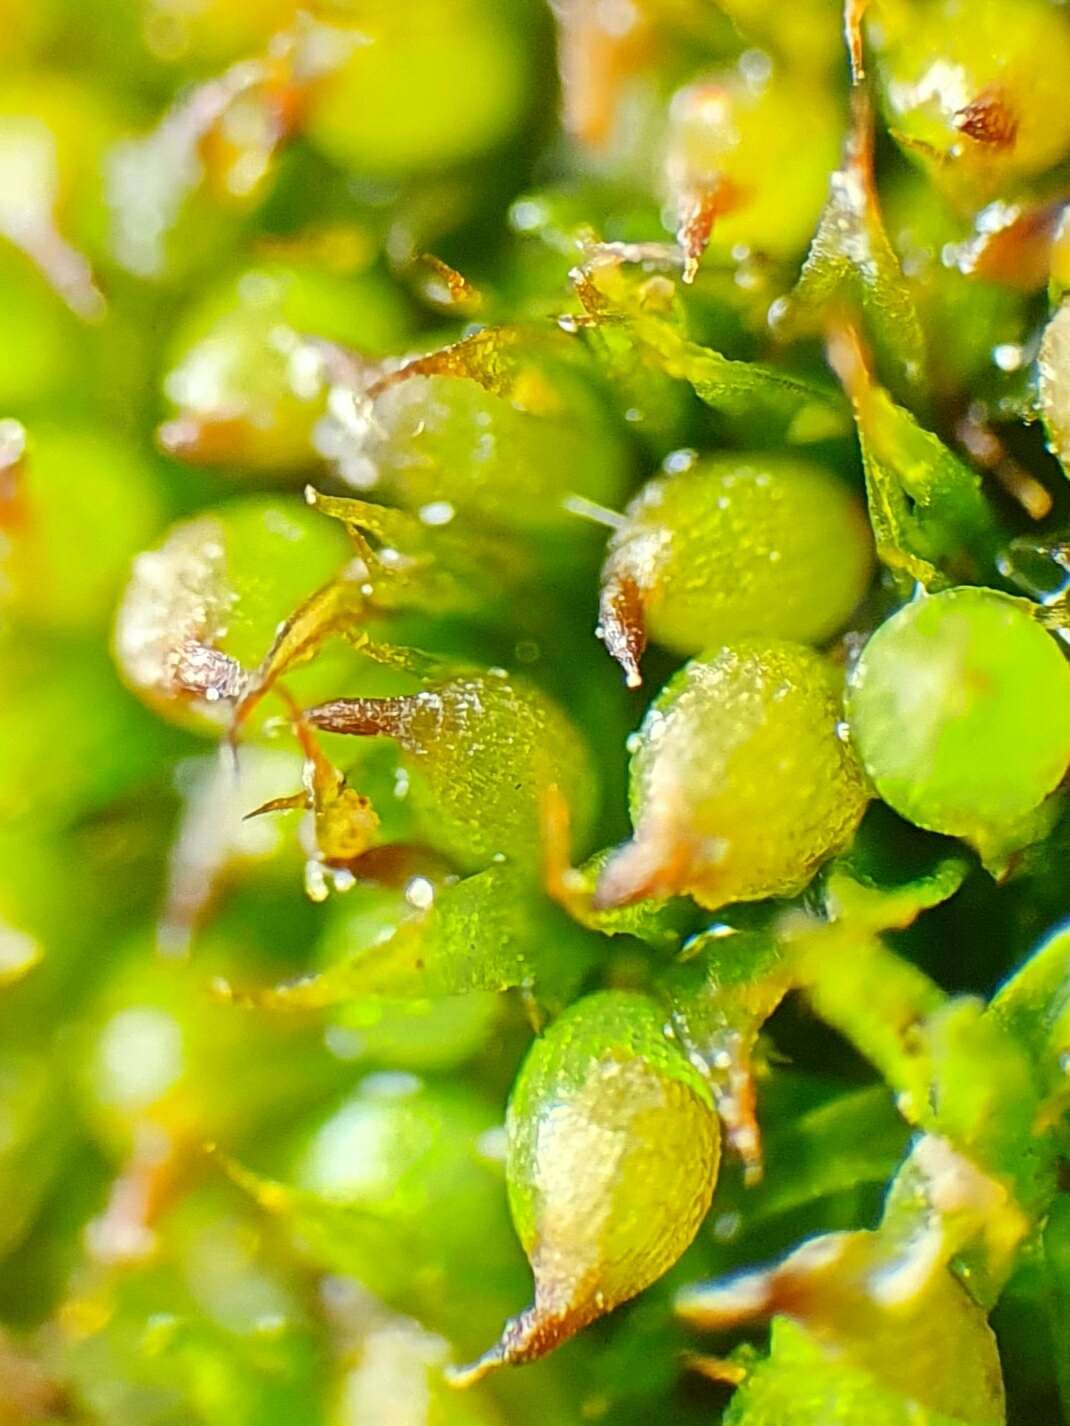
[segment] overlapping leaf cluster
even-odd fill
[[[1053,1],[853,0],[632,0],[270,0],[0,0],[0,1184],[0,1422],[90,1426],[539,1426],[722,1421],[738,1426],[982,1426],[1070,1419],[1070,1217],[1066,1205],[1070,984],[1065,793],[1070,712],[1030,702],[1066,680],[1067,251],[1070,19]],[[961,651],[961,676],[903,674],[902,726],[866,731],[866,644],[939,600],[976,601],[1026,644]],[[1013,705],[1020,748],[992,738],[950,782],[968,805],[994,746],[1027,783],[1010,816],[994,802],[953,826],[945,778],[899,791],[885,765],[942,719],[981,717],[994,690]]]

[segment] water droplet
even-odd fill
[[[713,1223],[713,1231],[714,1237],[723,1242],[731,1241],[739,1232],[742,1223],[741,1214],[734,1212],[728,1212],[717,1215]]]
[[[305,866],[304,884],[306,894],[311,901],[318,904],[327,900],[329,893],[329,889],[323,865],[318,860],[310,859]]]
[[[786,321],[790,312],[790,300],[785,296],[780,296],[771,303],[767,313],[767,325],[774,330]]]
[[[749,48],[740,55],[737,68],[749,87],[753,90],[761,89],[768,82],[773,70],[773,64],[770,56],[759,48]]]
[[[1012,343],[1001,343],[992,350],[992,360],[1001,371],[1009,373],[1019,370],[1023,364],[1025,356],[1022,346]]]
[[[426,878],[422,876],[415,876],[407,884],[405,890],[405,898],[409,905],[418,910],[425,911],[433,906],[435,898],[435,890],[433,884]]]
[[[507,1138],[504,1126],[495,1126],[483,1132],[477,1140],[477,1149],[481,1156],[495,1163],[504,1163],[507,1150]]]
[[[676,473],[690,469],[695,463],[698,458],[698,451],[688,448],[682,448],[668,454],[663,461],[662,466],[667,473]]]
[[[513,204],[509,213],[509,221],[514,230],[521,233],[532,232],[545,225],[547,218],[545,207],[539,202],[528,199],[520,199]]]
[[[452,504],[447,501],[441,500],[428,503],[419,509],[419,517],[422,523],[429,526],[436,527],[446,525],[454,519],[456,513]]]
[[[416,1075],[401,1071],[379,1071],[365,1077],[361,1083],[361,1089],[364,1094],[372,1097],[389,1100],[406,1098],[419,1092],[422,1087],[422,1082]]]
[[[358,1059],[364,1053],[365,1039],[356,1029],[341,1025],[329,1025],[324,1032],[324,1043],[329,1052],[337,1059],[344,1062],[350,1062]]]

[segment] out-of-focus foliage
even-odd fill
[[[0,1426],[887,1426],[1043,1426],[1070,1418],[1070,881],[1070,675],[1070,223],[1070,11],[1052,0],[0,0],[0,1274]]]

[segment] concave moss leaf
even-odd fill
[[[532,379],[533,353],[550,360],[574,361],[577,355],[563,334],[552,327],[529,324],[511,324],[485,327],[427,355],[414,358],[379,380],[368,393],[374,397],[394,384],[419,376],[451,376],[471,379],[493,394],[512,401],[527,412],[553,417],[560,414],[560,401],[545,381]]]
[[[929,1112],[929,1093],[933,1078],[930,1054],[920,1027],[943,1005],[946,996],[930,978],[865,928],[855,929],[847,922],[814,927],[800,926],[793,945],[794,975],[817,1014],[840,1033],[875,1066],[896,1095],[899,1108],[909,1123],[924,1122]]]
[[[793,971],[775,932],[768,930],[740,930],[719,924],[691,939],[685,950],[686,959],[665,970],[658,978],[657,985],[667,1004],[674,1032],[692,1062],[700,1067],[709,1084],[729,1147],[740,1156],[749,1182],[756,1182],[762,1175],[761,1141],[756,1117],[753,1059],[760,1029],[793,984]]]
[[[908,589],[917,582],[931,591],[986,573],[993,564],[997,532],[996,521],[982,491],[980,477],[933,434],[922,427],[905,407],[896,404],[874,377],[854,327],[842,326],[835,334],[829,348],[830,359],[849,393],[854,409],[865,473],[868,504],[878,557]]]
[[[759,1271],[686,1289],[677,1299],[677,1311],[699,1329],[725,1331],[757,1316],[774,1318],[770,1357],[753,1369],[745,1362],[744,1381],[726,1420],[784,1426],[823,1426],[829,1422],[877,1421],[888,1426],[911,1426],[915,1423],[1003,1423],[1004,1401],[995,1338],[986,1320],[986,1311],[948,1268],[961,1236],[943,1231],[959,1200],[977,1190],[964,1221],[975,1230],[997,1201],[984,1193],[984,1179],[939,1141],[927,1135],[906,1165],[919,1164],[925,1147],[924,1176],[910,1183],[913,1192],[893,1200],[877,1230],[834,1233],[808,1240],[781,1262]],[[781,1375],[786,1338],[790,1370]],[[803,1371],[794,1348],[807,1360]]]
[[[951,998],[919,968],[890,948],[875,932],[880,904],[871,888],[855,905],[862,917],[856,926],[848,919],[823,924],[793,915],[780,925],[793,959],[792,974],[820,1017],[840,1031],[876,1067],[897,1096],[897,1106],[907,1121],[942,1137],[978,1166],[978,1171],[1016,1187],[1023,1202],[1035,1200],[1046,1157],[1031,1137],[1037,1102],[1037,1086],[1026,1056],[1008,1033],[974,996]],[[928,896],[954,894],[962,869],[952,864],[916,881],[915,916]],[[908,896],[890,895],[885,907],[889,917],[902,915]]]
[[[639,318],[631,326],[632,335],[667,374],[688,382],[702,401],[720,414],[735,419],[772,423],[764,428],[767,440],[777,435],[792,444],[807,444],[841,434],[845,428],[845,416],[834,394],[816,384],[766,365],[734,360],[680,336],[658,319]]]
[[[1003,1421],[1002,1400],[988,1374],[993,1363],[994,1349],[983,1328],[963,1327],[971,1348],[969,1368],[964,1368],[961,1357],[951,1354],[968,1343],[961,1341],[949,1346],[946,1329],[937,1334],[943,1343],[947,1362],[956,1361],[954,1376],[967,1375],[984,1413],[965,1415],[934,1410],[865,1368],[829,1353],[814,1335],[787,1317],[774,1319],[770,1356],[750,1371],[724,1417],[725,1426],[852,1426],[863,1419],[867,1426],[996,1426]],[[901,1344],[888,1342],[889,1367],[903,1361]]]
[[[1042,1149],[1042,1169],[1052,1173],[1056,1154],[1065,1151],[1067,1140],[1066,1114],[1070,1106],[1070,1087],[1067,1083],[1066,1065],[1070,1049],[1070,932],[1061,926],[1043,940],[1022,965],[995,993],[988,1014],[1024,1050],[1033,1066],[1039,1099],[1030,1128],[1038,1148]]]
[[[824,869],[822,891],[826,915],[831,919],[880,931],[904,928],[912,923],[921,913],[950,899],[958,890],[971,869],[971,860],[953,841],[909,830],[877,803],[868,814],[848,851],[833,859]]]
[[[852,117],[841,169],[832,175],[829,199],[796,287],[775,314],[783,336],[821,329],[831,319],[859,309],[880,355],[906,390],[923,389],[926,363],[924,333],[912,295],[883,225],[873,172],[871,105],[864,90],[857,85],[852,94]]]
[[[917,1029],[946,1002],[944,994],[930,979],[880,940],[879,932],[905,927],[926,909],[952,896],[960,885],[968,865],[962,857],[941,855],[944,843],[935,838],[937,853],[919,860],[916,849],[898,879],[881,882],[875,868],[888,877],[896,859],[878,837],[862,831],[853,850],[832,862],[823,882],[823,916],[792,906],[762,927],[741,927],[719,922],[689,940],[679,961],[660,974],[656,982],[668,1005],[675,1031],[694,1063],[703,1066],[731,1148],[741,1156],[748,1182],[762,1177],[762,1150],[756,1114],[753,1060],[760,1029],[789,991],[802,989],[819,1015],[846,1037],[882,1074],[900,1098],[900,1111],[916,1123],[923,1117],[933,1068]]]
[[[373,995],[420,999],[527,986],[554,1003],[573,991],[590,965],[595,944],[553,911],[523,874],[504,862],[459,880],[448,879],[436,887],[427,881],[428,905],[402,919],[389,937],[364,946],[354,946],[349,954],[321,972],[263,990],[244,992],[238,997],[245,1003],[280,1010],[318,1009]]]
[[[353,541],[357,554],[367,564],[374,602],[382,608],[432,608],[437,612],[477,612],[507,584],[519,582],[532,568],[522,552],[511,547],[506,555],[494,537],[468,521],[462,534],[446,526],[436,526],[406,511],[348,497],[330,496],[307,486],[306,501],[319,512],[342,523]]]
[[[648,261],[646,246],[608,246],[598,251],[572,273],[574,284],[587,313],[586,323],[597,328],[603,325],[625,336],[653,369],[690,385],[705,405],[734,421],[750,423],[752,433],[767,442],[783,439],[802,445],[844,433],[848,418],[835,391],[771,366],[731,359],[686,337],[676,285],[663,274],[632,284],[621,279],[620,270],[627,260]]]
[[[782,954],[789,962],[791,983],[804,990],[815,1011],[876,1066],[897,1097],[898,1109],[910,1123],[924,1121],[933,1069],[921,1028],[946,1002],[945,994],[927,975],[880,938],[884,931],[904,929],[925,911],[955,895],[969,868],[968,861],[935,836],[921,849],[915,839],[907,841],[879,807],[868,816],[850,849],[827,866],[821,889],[822,916],[790,909],[780,917],[777,929]]]
[[[933,1070],[929,1127],[949,1141],[992,1179],[1008,1186],[1022,1208],[1037,1203],[1044,1195],[1052,1148],[1039,1140],[1033,1131],[1039,1102],[1038,1085],[1028,1056],[1012,1036],[974,997],[956,997],[932,1016],[924,1031]]]
[[[500,593],[503,583],[520,582],[529,571],[522,554],[511,549],[508,561],[494,541],[469,527],[462,538],[450,531],[431,527],[408,512],[353,498],[326,495],[309,486],[305,492],[306,502],[323,515],[343,523],[354,545],[354,558],[340,574],[309,596],[285,620],[236,708],[233,725],[237,730],[284,675],[314,658],[328,640],[342,636],[375,658],[368,626],[395,613],[432,609],[437,613],[473,614],[485,610],[487,597]]]

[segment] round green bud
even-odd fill
[[[161,505],[154,473],[131,448],[98,430],[68,425],[62,428],[32,426],[26,436],[25,451],[16,468],[9,465],[11,488],[7,501],[0,494],[0,603],[23,623],[73,631],[96,629],[109,618],[133,556],[153,537],[161,522]],[[5,463],[3,450],[15,436],[15,423],[0,423],[0,462]]]
[[[385,386],[374,399],[358,444],[343,450],[339,463],[341,476],[360,489],[368,489],[442,524],[466,515],[509,530],[549,536],[582,528],[564,502],[572,494],[612,507],[622,495],[628,474],[626,452],[605,406],[583,374],[564,363],[531,363],[505,395],[495,394],[470,377],[417,373]]]
[[[328,731],[361,736],[385,735],[397,739],[411,780],[410,791],[414,814],[430,846],[477,868],[495,857],[507,857],[532,865],[540,854],[543,798],[553,785],[568,796],[579,838],[589,833],[596,809],[597,781],[590,750],[564,711],[540,689],[497,668],[437,681],[418,693],[382,698],[339,699],[309,710],[308,721]]]
[[[489,0],[459,0],[444,6],[437,0],[415,0],[401,9],[385,0],[358,4],[346,0],[333,6],[340,27],[332,32],[339,59],[312,88],[304,126],[310,141],[335,163],[363,174],[386,177],[432,172],[468,159],[503,141],[515,128],[526,104],[528,83],[523,20],[511,5]],[[353,31],[342,27],[352,14]]]
[[[867,587],[873,568],[872,538],[862,503],[841,481],[819,466],[798,458],[766,454],[706,457],[647,482],[626,511],[624,523],[612,539],[602,575],[601,628],[608,646],[636,682],[635,653],[646,636],[678,653],[689,655],[738,637],[765,636],[819,644],[841,629]]]
[[[1070,82],[1070,21],[1060,7],[1045,0],[882,0],[871,8],[869,35],[878,55],[878,76],[890,131],[909,151],[921,156],[935,183],[957,201],[977,203],[1058,163],[1070,148],[1070,113],[1062,99]]]
[[[1070,763],[1070,670],[1057,644],[1033,618],[1029,602],[987,589],[963,587],[916,600],[883,624],[866,645],[849,681],[847,709],[852,739],[880,796],[904,817],[925,828],[978,841],[1015,823],[1037,806],[1058,784]]]
[[[635,741],[631,764],[632,839],[607,862],[596,889],[596,905],[619,906],[649,897],[688,894],[710,910],[729,902],[795,895],[807,885],[822,862],[848,842],[867,804],[868,793],[843,725],[838,672],[819,654],[797,644],[744,639],[690,662],[673,677],[650,707]]]
[[[507,1324],[499,1344],[469,1371],[475,1377],[502,1363],[519,1363],[541,1357],[593,1320],[637,1294],[668,1270],[689,1246],[710,1204],[719,1165],[719,1128],[706,1083],[666,1031],[664,1012],[648,996],[634,992],[604,991],[575,1002],[531,1048],[514,1085],[507,1116],[507,1176],[512,1217],[535,1278],[535,1305]]]
[[[376,993],[356,995],[331,1010],[328,1042],[332,1050],[349,1062],[421,1073],[452,1069],[475,1056],[485,1046],[501,1020],[501,997],[489,990],[416,999]],[[413,901],[435,892],[430,879],[418,875],[398,887],[360,883],[331,903],[317,949],[317,963],[327,968],[353,958],[356,948],[385,945],[414,911]]]
[[[289,1017],[250,1017],[209,995],[210,963],[221,964],[217,948],[209,947],[196,963],[162,958],[146,936],[123,948],[119,969],[90,1001],[72,1038],[73,1067],[86,1116],[100,1144],[116,1155],[128,1154],[142,1125],[153,1125],[178,1148],[197,1149],[216,1135],[246,1134],[268,1115],[290,1116],[338,1084],[341,1070],[321,1050],[316,1032]]]
[[[175,4],[170,0],[140,0],[143,42],[157,59],[174,63],[216,67],[247,57],[293,23],[301,7],[296,0],[258,0],[257,5],[240,5],[231,0],[197,0],[197,4]]]
[[[313,430],[325,411],[330,384],[325,356],[315,341],[341,344],[365,354],[380,355],[403,340],[407,326],[402,298],[393,288],[371,276],[346,280],[310,267],[275,265],[248,269],[199,302],[179,326],[162,386],[175,415],[160,428],[159,439],[166,450],[192,462],[274,472],[306,469],[318,461]]]
[[[301,602],[340,571],[352,551],[340,526],[304,506],[299,500],[256,496],[218,507],[172,527],[159,546],[138,556],[117,614],[113,637],[114,655],[123,680],[153,708],[180,723],[217,726],[226,721],[232,702],[246,690],[248,671],[255,669],[269,650],[280,625]]]
[[[314,1259],[333,1271],[350,1274],[388,1303],[415,1312],[431,1326],[444,1327],[466,1344],[490,1326],[505,1293],[516,1290],[520,1262],[509,1228],[500,1164],[500,1124],[494,1109],[477,1093],[460,1085],[425,1082],[410,1073],[386,1071],[366,1076],[333,1112],[319,1118],[302,1136],[290,1182],[271,1203],[289,1217]]]
[[[734,70],[714,74],[679,90],[672,98],[665,170],[686,243],[689,214],[708,204],[710,246],[723,254],[741,246],[777,258],[789,258],[803,250],[813,233],[827,197],[829,174],[837,167],[844,123],[839,107],[826,88],[768,67],[749,74]],[[799,143],[800,126],[805,125],[806,142]]]

